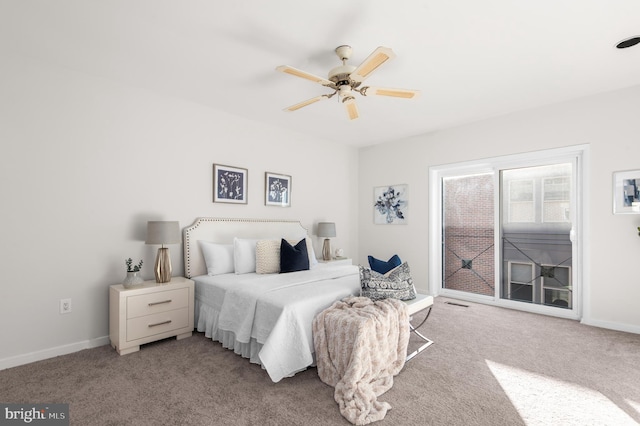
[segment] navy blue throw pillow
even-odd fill
[[[280,272],[283,273],[305,270],[309,270],[309,261],[306,240],[304,239],[300,240],[294,247],[284,239],[281,240],[280,265]]]
[[[402,264],[401,260],[397,254],[395,254],[386,262],[375,258],[372,256],[368,256],[369,265],[372,270],[377,272],[381,274],[384,274],[393,269],[401,265]]]

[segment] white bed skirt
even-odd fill
[[[263,344],[257,342],[256,338],[251,338],[249,342],[241,342],[237,341],[233,332],[218,329],[218,320],[220,312],[214,308],[196,299],[195,304],[195,322],[198,332],[204,332],[205,337],[221,343],[223,347],[232,350],[237,354],[248,359],[252,363],[262,365],[259,357],[259,353],[262,348]]]

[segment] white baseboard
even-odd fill
[[[640,334],[640,326],[637,326],[628,324],[597,320],[583,318],[581,323],[587,325],[597,327],[620,331],[629,333]]]
[[[108,336],[104,336],[95,339],[87,340],[70,344],[47,349],[2,359],[0,359],[0,370],[2,370],[26,364],[76,352],[81,350],[93,348],[109,344],[110,341]]]

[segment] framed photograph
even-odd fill
[[[217,202],[247,204],[248,169],[240,168],[217,164],[213,164],[213,201]]]
[[[613,210],[614,214],[640,214],[640,170],[633,171],[628,171],[614,172],[613,177]]]
[[[265,173],[265,205],[270,206],[274,206],[287,207],[291,206],[291,198],[292,180],[291,176],[266,172]]]
[[[392,185],[374,188],[374,224],[390,225],[407,224],[408,200],[408,185]]]

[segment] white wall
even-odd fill
[[[0,194],[2,216],[0,260],[3,275],[0,291],[0,369],[108,342],[108,286],[122,281],[125,274],[124,258],[144,259],[144,276],[150,280],[157,247],[144,245],[147,220],[178,220],[183,228],[199,216],[297,219],[314,234],[317,221],[336,221],[338,237],[332,240],[333,247],[343,247],[348,256],[357,256],[357,150],[251,122],[198,105],[131,88],[80,73],[14,57],[3,57],[0,69]],[[249,174],[248,205],[212,203],[212,163],[248,168]],[[292,208],[264,206],[264,171],[292,175]],[[183,274],[182,246],[170,246],[174,275]],[[59,315],[59,299],[72,298],[72,314]],[[315,238],[315,249],[321,253],[321,241]],[[326,164],[332,164],[331,173],[326,173]]]
[[[590,239],[587,244],[590,254],[590,295],[585,308],[584,323],[640,333],[640,278],[636,272],[640,251],[640,239],[636,230],[640,223],[640,215],[612,215],[612,172],[623,170],[640,170],[640,119],[640,86],[629,89],[474,123],[457,128],[362,149],[359,155],[359,262],[365,264],[367,253],[384,258],[396,253],[409,262],[417,287],[424,291],[428,289],[428,168],[432,166],[572,145],[590,144],[590,168],[589,213],[591,221],[587,223]],[[390,184],[409,184],[410,199],[408,224],[404,226],[387,226],[373,225],[373,188]]]

